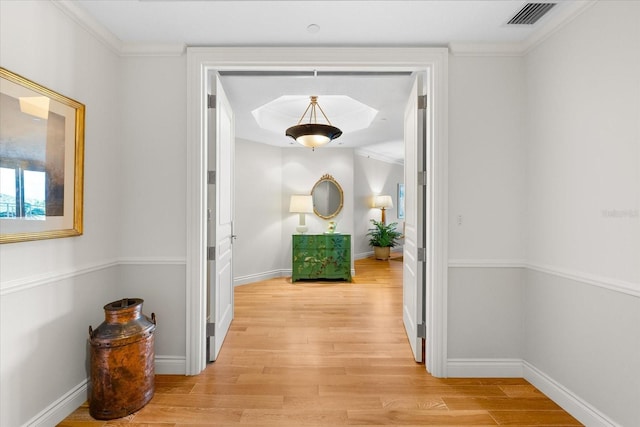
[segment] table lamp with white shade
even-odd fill
[[[379,195],[374,198],[374,207],[382,210],[381,218],[381,222],[386,225],[386,220],[385,213],[386,209],[390,209],[394,207],[393,206],[392,197],[389,195]]]
[[[297,231],[302,234],[306,232],[308,228],[305,221],[306,217],[305,218],[306,213],[313,213],[313,199],[311,195],[292,195],[290,201],[290,207],[289,211],[292,213],[299,213],[299,224],[296,228]]]

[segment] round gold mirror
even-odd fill
[[[343,190],[337,181],[330,175],[326,174],[317,181],[313,188],[311,193],[313,200],[314,213],[318,216],[324,219],[330,219],[338,215],[342,209],[344,200]]]

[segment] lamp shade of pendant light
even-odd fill
[[[330,123],[326,115],[322,109],[317,103],[317,96],[311,96],[309,105],[296,125],[290,127],[286,130],[285,135],[292,138],[302,145],[313,149],[326,144],[342,135],[342,131]],[[321,112],[328,124],[317,123],[317,109]],[[309,123],[302,123],[303,118],[309,113]]]

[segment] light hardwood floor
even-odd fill
[[[356,261],[356,274],[353,283],[335,282],[290,282],[290,278],[273,279],[239,287],[235,291],[235,318],[218,360],[196,377],[157,375],[155,396],[147,406],[128,417],[107,422],[92,420],[86,404],[58,425],[62,427],[121,425],[166,427],[210,426],[380,426],[385,425],[430,426],[577,426],[582,425],[523,379],[437,379],[426,373],[424,364],[414,363],[402,324],[402,264],[399,259],[384,261],[366,259]]]

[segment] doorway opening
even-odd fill
[[[318,69],[345,71],[408,71],[426,74],[424,87],[430,102],[426,117],[426,140],[424,156],[427,162],[426,171],[415,171],[415,183],[421,177],[428,188],[424,201],[426,209],[423,227],[430,237],[423,248],[412,248],[416,259],[422,258],[425,263],[425,292],[416,296],[425,307],[424,332],[426,339],[426,369],[434,376],[446,377],[446,190],[447,142],[446,137],[447,89],[446,74],[448,53],[446,49],[419,48],[357,48],[307,48],[303,50],[292,48],[255,49],[249,48],[196,48],[188,50],[188,122],[187,257],[187,323],[186,374],[198,374],[206,365],[204,350],[206,327],[206,258],[207,246],[203,232],[206,228],[205,186],[206,166],[206,110],[205,105],[207,79],[210,72],[226,70],[244,70],[248,71]],[[406,195],[407,213],[417,202],[410,206],[411,195]],[[408,304],[409,311],[417,305]],[[410,303],[414,296],[407,296]]]

